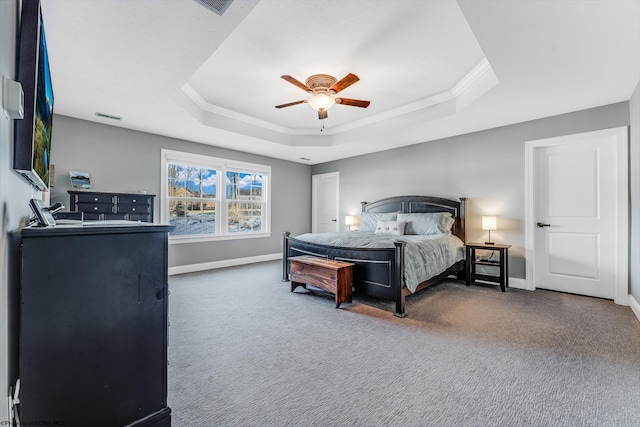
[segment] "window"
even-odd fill
[[[162,150],[162,173],[163,189],[161,203],[161,222],[175,226],[170,235],[172,243],[265,236],[270,232],[269,180],[271,167],[267,166],[174,151]]]
[[[261,232],[263,225],[263,214],[265,206],[263,199],[263,186],[264,176],[261,174],[254,174],[246,172],[234,171],[226,171],[227,227],[228,233],[239,232]]]

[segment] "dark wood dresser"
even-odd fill
[[[154,201],[155,195],[130,193],[115,193],[80,191],[68,191],[70,199],[68,208],[70,212],[82,212],[85,220],[126,220],[148,222],[153,223]]]
[[[96,426],[141,426],[169,427],[171,411],[167,404],[168,289],[167,270],[168,234],[172,226],[138,223],[115,225],[60,225],[49,228],[26,228],[12,234],[12,251],[18,271],[10,291],[11,333],[19,336],[11,357],[11,371],[20,379],[19,408],[21,425],[32,425]],[[16,385],[16,378],[11,378],[11,384]]]

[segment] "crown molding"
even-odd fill
[[[336,135],[359,128],[439,105],[459,98],[466,93],[471,93],[471,101],[479,97],[495,85],[498,81],[487,59],[483,58],[475,67],[450,89],[418,100],[405,105],[346,124],[325,130],[322,137],[330,139],[331,135]],[[185,83],[180,90],[203,112],[244,123],[288,136],[307,136],[312,135],[317,138],[317,129],[293,129],[230,110],[208,103],[189,83]],[[469,104],[469,99],[457,106],[456,111]]]
[[[483,57],[483,60],[478,64],[464,77],[451,89],[451,93],[456,97],[461,95],[472,86],[478,82],[486,73],[493,71],[487,59]]]
[[[201,110],[221,116],[274,131],[286,134],[292,134],[292,129],[246,115],[211,104],[204,100],[201,96],[189,83],[185,83],[181,88],[182,92],[196,104]]]

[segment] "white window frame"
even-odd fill
[[[169,244],[175,244],[227,240],[271,237],[271,205],[270,201],[271,183],[271,166],[251,163],[165,149],[161,149],[161,180],[160,219],[162,224],[169,224],[168,181],[168,164],[173,163],[216,170],[217,182],[216,201],[216,235],[169,235]],[[263,187],[264,219],[261,232],[250,232],[228,233],[227,228],[227,203],[224,179],[228,170],[235,172],[239,171],[258,174],[263,177]]]

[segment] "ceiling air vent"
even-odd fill
[[[95,115],[99,117],[105,118],[122,121],[122,117],[111,115],[99,112],[96,112]]]
[[[196,2],[222,16],[229,6],[233,0],[195,0]]]

